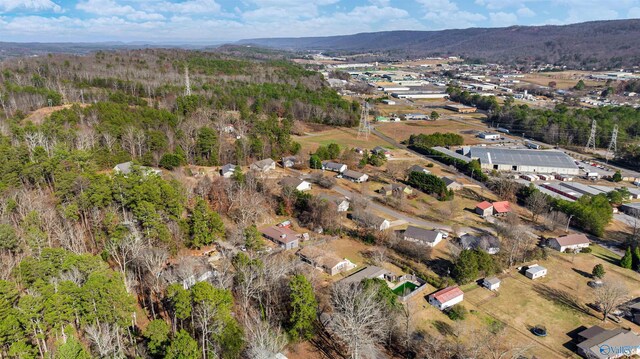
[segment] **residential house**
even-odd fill
[[[630,305],[628,308],[629,313],[628,314],[630,318],[631,321],[639,325],[640,325],[640,301],[639,301],[634,304]]]
[[[460,288],[456,286],[451,286],[438,291],[428,296],[428,300],[430,304],[436,307],[441,310],[443,310],[453,306],[463,301],[464,294]]]
[[[475,212],[483,217],[487,217],[493,215],[493,210],[494,212],[493,206],[490,202],[486,201],[485,201],[478,203],[475,208]]]
[[[297,156],[288,156],[282,158],[282,164],[283,168],[290,168],[301,163],[301,162]]]
[[[351,170],[347,170],[343,172],[342,173],[343,178],[344,178],[353,182],[360,183],[366,182],[368,180],[369,176],[366,174],[359,172]]]
[[[425,173],[426,174],[430,174],[431,172],[426,168],[419,165],[413,165],[408,169],[408,173],[417,172]]]
[[[578,354],[586,358],[602,359],[627,358],[640,354],[640,337],[635,333],[629,330],[617,328],[607,330],[597,325],[584,330],[577,334],[579,342],[577,345],[577,350]]]
[[[354,264],[346,258],[342,259],[333,254],[314,246],[306,246],[296,253],[304,261],[332,276],[342,272],[348,271],[356,267]]]
[[[227,164],[221,167],[221,175],[225,178],[229,178],[233,176],[237,167],[237,165],[233,164]]]
[[[359,213],[355,211],[352,215],[352,219],[357,222],[362,226],[381,231],[387,230],[390,226],[390,222],[388,220],[373,214],[367,212],[363,212]]]
[[[494,215],[501,216],[501,215],[505,215],[510,212],[511,212],[511,206],[509,202],[507,201],[502,201],[498,202],[493,202]]]
[[[455,180],[449,177],[442,177],[442,181],[443,180],[445,184],[447,189],[450,190],[457,191],[463,189],[463,185]]]
[[[275,169],[276,167],[276,163],[273,159],[269,158],[255,162],[254,163],[250,165],[250,169],[254,171],[261,172],[265,173]]]
[[[387,149],[380,146],[377,146],[371,150],[372,153],[378,155],[383,155],[388,158],[391,157],[391,152]]]
[[[537,265],[528,266],[527,270],[525,272],[525,276],[532,280],[546,276],[547,272],[546,268],[536,264]]]
[[[500,243],[499,239],[491,235],[486,234],[481,236],[477,236],[473,235],[467,233],[460,236],[459,241],[461,248],[466,250],[479,249],[484,251],[489,254],[497,254],[500,250]]]
[[[130,174],[134,169],[138,169],[142,175],[146,176],[152,174],[161,174],[161,170],[155,169],[150,167],[137,165],[130,161],[123,163],[118,164],[112,169],[116,173],[120,173],[124,175]]]
[[[496,291],[500,287],[501,281],[499,278],[495,277],[491,277],[489,278],[484,278],[482,282],[482,285],[486,288],[492,291]]]
[[[348,198],[344,197],[338,197],[325,194],[320,194],[319,197],[324,200],[335,203],[337,207],[337,211],[340,212],[345,212],[349,210],[350,204]]]
[[[310,191],[311,189],[311,183],[301,179],[294,177],[289,176],[284,178],[278,183],[283,187],[287,187],[292,188],[298,191],[304,192],[305,191]]]
[[[299,247],[299,241],[302,235],[294,231],[290,228],[286,226],[272,226],[260,230],[264,237],[272,241],[277,244],[282,248],[287,250]]]
[[[390,195],[398,196],[402,194],[406,195],[410,195],[413,194],[413,190],[410,186],[399,184],[393,184],[382,187],[378,192],[385,196],[392,196]]]
[[[322,164],[322,169],[325,170],[331,171],[333,172],[342,173],[347,170],[347,165],[330,161],[323,161]]]
[[[579,233],[572,234],[552,239],[548,242],[550,247],[555,249],[561,252],[571,252],[578,251],[589,246],[590,245],[590,241],[585,234]]]
[[[443,237],[442,232],[433,230],[429,230],[418,227],[413,226],[409,226],[402,235],[402,239],[408,241],[414,242],[432,247],[433,247],[442,241]]]
[[[376,278],[384,280],[391,277],[391,273],[385,269],[375,266],[369,266],[341,280],[341,283],[345,283],[349,284],[358,283],[365,279],[376,279]]]

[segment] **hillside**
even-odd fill
[[[594,68],[628,66],[637,64],[640,59],[640,19],[626,20],[599,21],[559,26],[516,26],[501,28],[476,28],[434,31],[395,31],[324,37],[294,38],[267,38],[242,40],[239,44],[250,44],[274,48],[296,50],[319,50],[339,53],[372,52],[386,54],[392,57],[415,57],[453,55],[490,62],[530,64],[537,63],[551,63],[562,64],[573,67],[585,67]]]

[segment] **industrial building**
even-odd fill
[[[445,109],[460,113],[472,113],[476,112],[476,108],[474,107],[464,105],[460,104],[448,104],[444,106]]]
[[[395,92],[390,95],[395,98],[404,99],[441,99],[448,98],[448,94],[443,92],[435,92],[410,91],[406,92]]]
[[[575,175],[579,174],[580,170],[571,157],[560,151],[546,150],[545,151],[528,149],[510,149],[490,147],[468,147],[463,151],[469,151],[465,155],[472,159],[479,159],[482,169],[489,170],[537,173],[553,173]]]

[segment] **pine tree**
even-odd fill
[[[599,264],[595,265],[592,271],[592,275],[594,278],[601,279],[603,278],[605,274],[605,270],[602,264]]]
[[[316,317],[317,302],[313,290],[311,283],[302,275],[298,274],[293,277],[289,283],[290,295],[290,306],[291,308],[289,322],[289,334],[294,341],[300,339],[310,339],[313,335],[314,321]]]
[[[621,258],[620,262],[620,266],[627,269],[632,269],[633,265],[633,261],[631,249],[629,246],[626,251],[624,256]]]
[[[201,358],[201,353],[199,347],[198,342],[189,335],[189,333],[184,330],[180,330],[176,334],[171,343],[167,349],[167,353],[164,359],[197,359]]]
[[[640,271],[640,246],[637,246],[634,251],[633,254],[632,265],[634,270],[639,271]]]

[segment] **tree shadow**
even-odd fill
[[[315,323],[316,335],[309,341],[318,353],[321,353],[322,357],[333,359],[346,359],[347,357],[342,354],[342,349],[338,343],[331,335],[327,327],[330,320],[329,314],[322,314]]]
[[[454,335],[454,331],[452,326],[449,324],[445,322],[439,320],[435,320],[433,324],[434,328],[442,335],[445,336]]]
[[[442,277],[446,276],[450,276],[449,271],[453,269],[453,263],[445,258],[438,257],[431,260],[427,263],[428,267],[439,276]]]
[[[572,268],[573,271],[584,277],[589,279],[593,278],[592,274],[581,270],[576,268]]]
[[[620,259],[611,255],[604,253],[593,253],[593,255],[597,258],[601,259],[611,264],[618,266],[620,263]]]
[[[542,296],[547,299],[559,305],[575,311],[581,313],[591,316],[594,316],[586,305],[582,304],[577,297],[565,291],[553,288],[543,284],[537,284],[533,286],[534,291]]]

